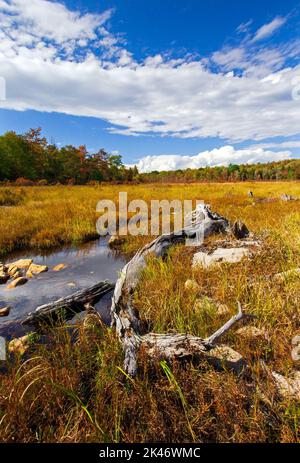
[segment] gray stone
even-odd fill
[[[34,274],[32,275],[43,273],[48,271],[48,267],[45,265],[40,265],[32,263],[29,268],[28,270],[29,274]]]
[[[266,330],[252,326],[248,325],[237,329],[236,334],[245,339],[251,340],[258,339],[267,339],[268,336]]]
[[[13,289],[17,287],[25,284],[26,282],[27,284],[28,279],[24,277],[20,277],[16,279],[12,281],[12,282],[8,284],[7,288],[9,289]]]
[[[21,259],[19,260],[14,262],[9,265],[9,270],[7,271],[10,271],[10,268],[15,267],[19,268],[20,269],[28,269],[32,263],[34,261],[31,259]]]
[[[289,377],[285,377],[282,375],[273,371],[272,374],[274,380],[278,391],[282,398],[290,400],[300,400],[300,371],[293,371]]]
[[[238,374],[247,368],[246,360],[237,352],[230,347],[225,345],[219,345],[209,350],[210,363],[214,365],[215,367],[219,368],[223,368],[231,370]]]
[[[194,268],[198,266],[202,266],[203,268],[207,268],[214,264],[219,263],[227,262],[228,263],[237,263],[241,261],[245,257],[249,257],[249,250],[244,247],[239,248],[219,248],[215,250],[212,254],[207,254],[203,252],[198,252],[193,256],[193,260],[192,267]]]
[[[12,307],[8,306],[6,307],[0,308],[0,317],[4,317],[9,315],[11,308]]]
[[[4,271],[5,270],[0,270],[0,284],[4,284],[8,281],[9,277],[9,274]]]
[[[54,267],[53,266],[53,271],[57,272],[63,270],[67,267],[67,265],[63,263],[61,263],[59,264]]]

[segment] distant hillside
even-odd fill
[[[228,166],[206,167],[195,169],[190,169],[182,170],[145,173],[139,175],[140,180],[144,182],[187,182],[224,181],[271,180],[300,180],[300,159],[291,159],[287,160],[274,162],[253,164],[231,164]]]

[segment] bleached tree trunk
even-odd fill
[[[222,333],[219,329],[212,337],[205,340],[186,334],[160,334],[150,333],[143,336],[141,332],[141,322],[138,313],[132,303],[132,295],[137,285],[142,271],[146,265],[146,258],[151,254],[157,257],[165,256],[170,247],[196,235],[206,238],[214,233],[226,233],[230,231],[230,224],[228,220],[216,213],[212,213],[208,205],[201,205],[190,215],[190,221],[180,233],[172,233],[160,236],[139,250],[131,260],[124,267],[116,284],[111,306],[112,323],[115,328],[122,343],[125,356],[124,368],[127,373],[133,376],[137,373],[137,353],[140,348],[144,348],[150,357],[169,359],[173,358],[202,357],[215,364],[240,367],[243,362],[240,355],[228,347],[222,346],[217,353],[213,346],[214,341],[218,338],[237,321],[243,317],[243,313],[239,307],[239,314],[224,327]]]

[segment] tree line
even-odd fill
[[[253,180],[257,181],[278,180],[300,180],[300,159],[290,159],[288,160],[265,163],[249,164],[229,164],[229,166],[205,167],[194,169],[190,169],[170,171],[158,171],[142,174],[142,178],[144,182],[180,183],[199,182],[220,182],[249,181]]]
[[[143,173],[139,173],[137,167],[127,168],[123,165],[121,155],[111,154],[102,149],[95,153],[89,153],[84,145],[77,147],[70,145],[59,147],[53,143],[49,143],[46,138],[42,136],[41,128],[37,128],[20,135],[11,130],[0,137],[0,182],[15,182],[20,184],[33,183],[51,184],[59,182],[65,184],[83,184],[97,182],[126,182],[145,183],[160,182],[165,183],[226,181],[267,180],[300,180],[300,159],[295,159],[259,164],[231,164],[227,166],[207,167],[192,169]]]
[[[138,176],[138,172],[136,168],[125,168],[120,155],[111,154],[101,148],[98,152],[92,154],[88,152],[85,145],[77,147],[69,145],[60,148],[55,144],[49,143],[42,135],[40,127],[36,129],[31,129],[24,134],[20,135],[12,131],[6,133],[0,137],[0,181],[10,181],[20,183],[32,182],[47,183],[67,183],[84,184],[90,182],[129,182],[134,180]]]

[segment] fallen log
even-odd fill
[[[78,291],[68,296],[47,304],[37,307],[35,311],[28,314],[26,318],[21,321],[22,325],[36,326],[41,324],[54,323],[60,320],[67,320],[73,317],[75,314],[85,310],[86,303],[92,305],[96,303],[106,294],[114,289],[114,284],[106,280],[98,283],[83,290]]]
[[[208,205],[201,204],[192,213],[186,227],[179,232],[160,236],[137,252],[133,258],[125,265],[117,282],[113,296],[111,310],[112,322],[122,343],[125,356],[124,363],[124,368],[127,373],[133,376],[137,373],[137,353],[142,346],[146,349],[149,355],[168,359],[173,358],[179,358],[201,354],[210,359],[209,353],[213,348],[214,341],[218,338],[237,321],[244,316],[239,306],[239,313],[220,330],[215,333],[211,338],[204,340],[185,334],[167,335],[151,333],[142,336],[142,324],[138,313],[132,305],[132,294],[137,285],[140,275],[146,264],[146,258],[151,254],[157,257],[165,256],[170,247],[196,236],[203,239],[215,233],[231,233],[231,227],[228,220],[216,213],[212,213]],[[223,365],[226,356],[222,355]],[[241,363],[240,357],[237,362]],[[237,357],[241,355],[236,353]]]

